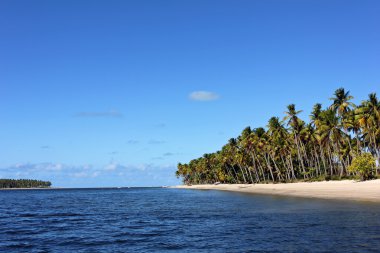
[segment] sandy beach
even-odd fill
[[[219,190],[240,192],[256,194],[269,194],[302,197],[318,198],[331,199],[338,199],[362,201],[380,202],[380,179],[375,180],[360,182],[351,180],[333,181],[311,182],[290,183],[276,184],[230,184],[208,185],[200,185],[184,186],[186,185],[175,186],[175,188],[188,189],[211,190]]]

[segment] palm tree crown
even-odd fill
[[[321,103],[315,104],[310,115],[310,122],[306,123],[298,117],[302,111],[296,109],[295,103],[288,105],[283,120],[278,117],[270,117],[266,129],[261,127],[256,128],[246,127],[238,137],[229,139],[228,143],[223,146],[221,150],[214,153],[204,155],[200,158],[191,160],[187,165],[179,163],[176,176],[181,177],[185,183],[195,184],[220,182],[231,183],[289,182],[297,179],[310,180],[332,178],[354,177],[354,173],[348,169],[354,158],[362,153],[368,153],[378,161],[370,174],[377,177],[380,161],[380,102],[375,93],[370,93],[367,99],[357,106],[350,101],[354,98],[343,88],[339,88],[334,93],[331,105],[324,110]]]

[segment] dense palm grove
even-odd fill
[[[368,99],[363,101],[360,105],[356,105],[351,102],[353,98],[348,91],[341,88],[334,92],[331,105],[323,110],[321,103],[315,104],[310,115],[310,120],[308,124],[298,117],[300,112],[293,103],[287,106],[284,119],[276,117],[271,117],[265,130],[261,127],[253,129],[249,127],[245,128],[239,137],[230,139],[228,143],[215,153],[205,154],[200,158],[192,160],[187,164],[178,164],[177,177],[182,177],[184,184],[200,184],[220,182],[225,183],[253,183],[276,182],[290,182],[298,180],[316,180],[352,178],[358,175],[349,169],[353,159],[363,154],[368,155],[375,161],[369,174],[372,177],[377,177],[379,172],[380,146],[380,102],[375,93],[369,94]]]
[[[24,179],[17,179],[19,180],[11,179],[0,179],[0,188],[46,188],[51,186],[51,182],[47,181],[36,180]]]

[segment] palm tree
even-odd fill
[[[380,161],[380,149],[379,151],[380,143],[380,102],[377,98],[376,93],[370,93],[368,99],[368,100],[363,101],[356,111],[356,118],[359,124],[363,131],[365,141],[368,142],[368,147],[375,156],[377,160],[377,167],[379,167]],[[378,173],[378,169],[376,169],[376,176]]]
[[[344,131],[348,136],[348,144],[351,150],[351,142],[350,137],[348,133],[349,124],[347,124],[347,117],[349,114],[352,108],[356,107],[355,106],[352,102],[349,101],[353,99],[353,96],[349,95],[349,91],[345,91],[345,89],[344,88],[340,88],[335,91],[334,95],[335,96],[329,99],[334,101],[330,107],[331,110],[338,114],[340,122],[341,127],[345,130]]]
[[[318,103],[314,105],[313,110],[310,116],[311,122],[311,124],[315,126],[316,127],[318,127],[320,122],[320,115],[322,111],[322,105],[319,103]]]
[[[354,99],[352,98],[354,97],[349,95],[349,91],[345,91],[345,89],[344,88],[340,88],[336,90],[333,97],[329,99],[334,101],[330,107],[331,111],[332,110],[336,113],[342,117],[348,112],[349,112],[354,105],[350,100]]]
[[[286,172],[285,173],[289,181],[294,175],[294,171],[290,168],[289,164],[285,162],[287,158],[286,158],[288,153],[287,148],[289,147],[287,142],[289,138],[288,133],[283,124],[278,117],[272,117],[268,123],[268,134],[270,142],[272,146],[272,150],[271,154],[273,162],[277,170],[279,179],[283,180],[282,179],[281,174],[283,174],[277,165],[281,163]],[[278,162],[275,161],[278,160]]]
[[[339,122],[340,122],[338,117],[333,110],[327,109],[321,113],[321,124],[319,130],[321,140],[321,144],[327,149],[328,155],[330,161],[331,175],[333,174],[332,170],[334,169],[334,164],[339,163],[341,166],[340,160],[340,148],[344,139],[344,134],[341,129]],[[343,174],[343,167],[341,167],[340,176],[344,175]]]
[[[321,104],[315,104],[310,115],[310,123],[306,123],[298,117],[301,111],[297,111],[294,104],[289,104],[283,122],[277,117],[270,118],[267,127],[267,132],[263,127],[254,128],[246,127],[238,138],[231,138],[221,150],[214,153],[208,153],[197,159],[192,160],[186,164],[179,163],[177,167],[176,176],[181,177],[186,184],[193,184],[212,183],[218,181],[226,183],[282,182],[302,178],[306,180],[324,175],[337,176],[341,177],[345,175],[352,176],[347,169],[356,155],[362,152],[370,152],[377,160],[376,176],[379,172],[380,156],[380,103],[375,93],[369,94],[368,99],[363,101],[359,106],[355,106],[351,101],[353,97],[342,88],[335,90],[332,104],[324,111]],[[351,139],[351,135],[355,135],[355,140]],[[350,148],[356,144],[356,150]]]
[[[299,140],[300,125],[302,124],[302,120],[299,119],[297,115],[302,112],[302,110],[298,111],[295,108],[295,104],[291,104],[287,106],[288,111],[285,112],[286,116],[284,118],[285,121],[287,121],[287,125],[290,126],[291,130],[292,130],[292,134],[294,137],[294,142],[296,146],[298,158],[300,164],[304,175],[304,179],[308,178],[307,177],[304,163],[303,158],[301,154],[300,147],[300,138]]]

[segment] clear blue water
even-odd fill
[[[380,252],[380,205],[362,202],[338,201],[242,194],[229,192],[149,188],[132,188],[130,189],[89,189],[0,191],[0,252],[181,252]]]

